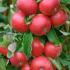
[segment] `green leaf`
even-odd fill
[[[16,0],[12,0],[12,2],[15,6],[16,3]]]
[[[40,39],[40,41],[44,44],[48,41],[47,36],[41,36]]]
[[[19,34],[14,34],[13,37],[13,39],[16,43],[16,48],[17,46],[16,51],[21,51],[23,49],[22,44],[23,34],[17,35]],[[19,47],[20,46],[22,47]]]
[[[8,70],[20,70],[20,69],[13,66],[9,64],[8,64],[6,68]]]
[[[0,70],[6,70],[6,61],[2,58],[0,58]]]
[[[23,51],[29,59],[30,55],[31,57],[31,49],[33,37],[31,32],[30,34],[28,31],[28,33],[24,33],[23,37],[23,41],[22,45],[23,47]]]
[[[70,61],[69,60],[61,59],[60,58],[60,62],[64,65],[62,66],[67,66],[68,65],[69,66],[70,65]]]
[[[47,32],[47,36],[48,40],[56,45],[60,44],[59,38],[57,36],[56,32],[54,28],[52,28],[48,34]]]
[[[7,17],[1,14],[0,15],[0,22],[5,22],[6,24],[7,21]]]
[[[70,70],[70,66],[69,64],[68,69]]]
[[[16,51],[16,42],[11,43],[8,47],[8,50],[13,53]]]
[[[0,6],[2,6],[2,0],[0,0]]]
[[[7,0],[2,0],[2,4],[5,8],[7,5]]]
[[[57,60],[50,58],[49,58],[53,65],[54,64],[58,70],[62,70],[62,66],[59,60],[55,59]]]
[[[70,35],[70,32],[65,32],[61,30],[59,31],[65,36],[66,36]]]
[[[60,58],[60,62],[61,62],[63,66],[67,66],[68,68],[68,70],[70,70],[70,58],[69,60],[63,59]]]
[[[4,38],[0,37],[0,43],[4,40],[2,39]]]
[[[8,51],[7,58],[10,58],[15,54],[10,51]]]
[[[6,11],[7,9],[7,7],[0,7],[0,13],[2,13]]]
[[[68,2],[70,2],[70,0],[61,0],[61,3],[65,3],[64,4]]]
[[[38,3],[42,0],[36,0],[37,4]]]

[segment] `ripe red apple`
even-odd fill
[[[44,49],[44,52],[47,57],[55,58],[59,56],[62,50],[62,46],[60,45],[56,46],[52,43],[51,42],[47,42]]]
[[[20,69],[23,70],[30,70],[30,65],[28,64],[27,64],[23,65],[24,66]]]
[[[16,67],[20,67],[21,66],[27,62],[26,56],[22,53],[20,52],[16,52],[13,57],[10,58],[10,61],[12,65]]]
[[[57,13],[52,16],[51,15],[51,20],[52,24],[54,27],[58,27],[64,24],[64,23],[67,19],[67,13],[64,11],[63,10],[59,10]]]
[[[25,22],[25,17],[21,12],[17,12],[13,14],[11,24],[13,29],[17,32],[26,32],[28,29],[28,27]]]
[[[52,64],[51,63],[47,58],[43,56],[41,56],[34,58],[32,61],[31,66],[31,70],[53,70]]]
[[[36,14],[38,15],[34,16],[30,25],[30,31],[35,35],[40,36],[44,35],[48,32],[49,32],[51,28],[51,24],[50,19],[46,16],[42,14]]]
[[[28,15],[35,14],[37,10],[37,4],[35,0],[17,0],[16,5],[18,9],[22,11],[25,15]]]
[[[49,16],[53,14],[57,11],[57,7],[58,8],[60,4],[60,0],[42,0],[39,5],[39,8],[42,13]]]
[[[32,55],[35,56],[40,56],[43,52],[44,50],[44,46],[38,38],[35,38],[32,43]]]
[[[8,50],[7,48],[0,46],[0,54],[5,55],[3,56],[7,56]]]

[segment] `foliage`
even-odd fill
[[[10,41],[12,42],[10,42],[6,45],[10,44],[10,43],[15,41],[17,45],[16,51],[20,51],[25,53],[28,58],[30,58],[32,56],[31,53],[31,45],[33,38],[32,32],[31,34],[30,32],[24,33],[18,33],[12,30],[12,28],[10,26],[10,19],[8,19],[12,16],[11,15],[9,15],[13,13],[11,12],[15,10],[15,6],[16,0],[2,0],[2,1],[0,0],[1,1],[0,4],[0,45],[2,42],[4,46],[5,44],[5,40],[3,40],[3,36],[5,35],[9,35],[13,37],[11,39]],[[65,70],[70,70],[70,0],[61,0],[61,7],[65,9],[66,10],[69,17],[68,18],[67,22],[62,26],[56,29],[51,28],[53,29],[47,34],[45,35],[47,36],[43,36],[46,38],[41,37],[42,42],[46,43],[44,42],[46,41],[45,39],[49,38],[47,39],[55,44],[62,43],[63,47],[63,49],[62,53],[59,58],[55,59],[56,60],[50,59],[54,65],[57,65],[55,66],[59,69],[57,70],[62,70],[61,67],[65,67]],[[13,67],[13,66],[10,65],[12,64],[6,64],[6,60],[4,58],[6,57],[0,57],[0,70],[18,70],[18,69]],[[11,4],[13,7],[13,9],[11,8],[10,7]]]

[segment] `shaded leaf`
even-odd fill
[[[6,68],[8,70],[20,70],[20,69],[13,66],[9,64],[8,64]]]
[[[60,44],[60,41],[58,37],[57,36],[56,32],[54,28],[52,28],[49,33],[46,34],[49,41],[57,45]]]

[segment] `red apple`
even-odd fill
[[[43,56],[41,56],[34,58],[32,61],[31,66],[31,70],[53,70],[52,64],[51,63],[47,58]]]
[[[40,36],[44,35],[48,32],[50,31],[51,27],[51,22],[49,18],[49,17],[46,16],[42,14],[37,14],[37,15],[33,17],[32,21],[29,27],[30,27],[30,31],[35,35]]]
[[[62,50],[62,46],[60,45],[56,46],[52,43],[51,42],[47,42],[44,49],[44,52],[47,57],[55,58],[59,56]]]
[[[16,7],[20,10],[26,15],[28,15],[35,14],[37,10],[37,4],[35,0],[17,0],[16,5]]]
[[[42,13],[49,16],[55,13],[56,11],[57,13],[57,10],[60,4],[60,0],[42,0],[39,5],[39,8]]]
[[[15,12],[12,17],[11,23],[13,30],[15,30],[17,32],[26,32],[28,29],[28,27],[25,22],[25,16],[20,12]]]
[[[59,10],[57,13],[52,16],[51,15],[51,20],[52,24],[54,27],[58,27],[64,24],[67,19],[67,13],[64,11],[63,10]]]
[[[10,61],[12,65],[16,67],[20,67],[21,66],[27,62],[26,56],[22,53],[20,52],[16,52],[13,57],[10,58]]]
[[[37,38],[35,38],[32,43],[32,55],[35,56],[39,56],[43,53],[44,49],[44,46],[42,42],[41,44],[41,41]]]

